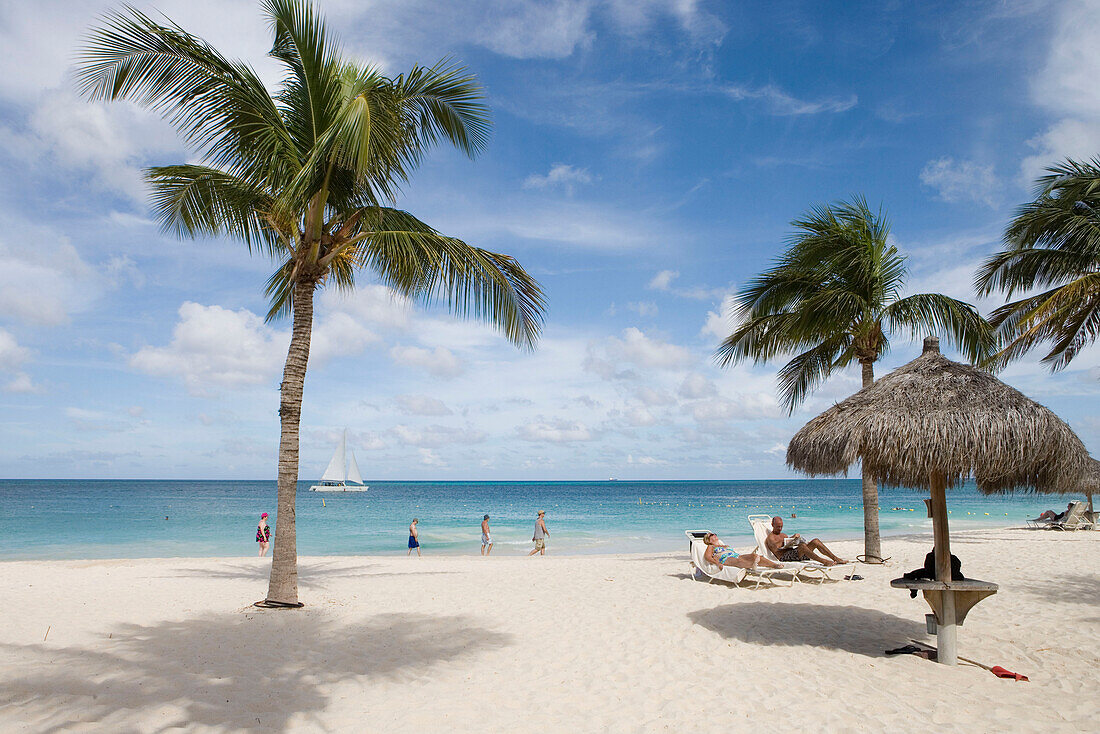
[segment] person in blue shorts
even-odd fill
[[[417,552],[419,558],[421,555],[420,545],[418,539],[418,532],[417,527],[418,523],[418,519],[414,518],[409,527],[408,551],[407,556],[410,556],[414,548]]]

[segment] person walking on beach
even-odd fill
[[[533,550],[529,553],[529,557],[536,554],[545,555],[546,549],[546,541],[550,533],[545,524],[545,512],[540,510],[536,521],[533,538],[535,546]]]
[[[482,535],[481,538],[481,554],[484,556],[488,556],[491,552],[493,545],[493,541],[490,532],[489,520],[490,516],[485,513],[481,526]]]
[[[417,527],[418,523],[418,519],[414,518],[409,527],[408,551],[407,556],[410,556],[413,549],[417,550],[418,557],[421,557],[420,545],[418,539],[418,531]]]
[[[259,550],[258,557],[264,557],[269,546],[271,534],[271,528],[267,525],[268,512],[263,512],[260,517],[257,529],[256,540],[259,544]]]

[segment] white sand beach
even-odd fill
[[[911,656],[888,658],[883,653],[914,638],[935,643],[924,631],[925,603],[887,585],[889,579],[920,565],[932,539],[886,539],[890,567],[859,566],[863,581],[752,590],[692,581],[686,551],[676,554],[530,558],[522,557],[381,557],[304,558],[300,565],[302,611],[257,610],[248,604],[264,596],[269,560],[256,558],[22,562],[0,563],[0,586],[5,592],[4,624],[0,626],[0,730],[33,732],[294,731],[616,732],[709,730],[736,731],[767,724],[807,731],[1096,731],[1100,708],[1100,533],[1004,530],[961,533],[951,540],[968,576],[1000,583],[1000,593],[975,608],[960,631],[960,655],[1028,675],[1030,683],[1001,680],[973,665],[950,668]],[[859,543],[836,543],[841,554],[856,554]]]

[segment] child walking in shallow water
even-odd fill
[[[271,530],[267,523],[268,513],[264,512],[261,515],[256,534],[256,540],[259,544],[260,549],[258,554],[259,558],[264,556],[268,548],[271,534]]]

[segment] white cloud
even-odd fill
[[[697,399],[708,398],[717,395],[718,391],[717,386],[710,380],[698,373],[692,372],[685,377],[679,388],[678,393],[681,397],[692,399]]]
[[[426,53],[438,54],[472,43],[504,56],[523,59],[561,59],[589,46],[596,39],[596,21],[604,21],[602,32],[619,33],[637,38],[652,31],[676,28],[695,44],[710,45],[718,43],[727,31],[724,24],[712,14],[705,11],[698,0],[561,0],[553,3],[536,0],[468,0],[462,3],[440,3],[427,0],[379,0],[368,5],[343,3],[333,8],[332,16],[350,30],[344,35],[352,47],[402,61],[419,59]]]
[[[582,423],[565,419],[541,417],[535,421],[518,427],[518,435],[524,440],[535,442],[562,443],[589,441],[594,439],[594,434]]]
[[[707,312],[704,324],[700,331],[700,336],[707,337],[712,337],[718,340],[724,340],[732,333],[734,326],[734,312],[735,300],[733,296],[727,296],[723,301],[719,312],[711,311]]]
[[[17,247],[0,240],[0,319],[13,319],[31,324],[53,326],[67,323],[71,313],[85,310],[102,291],[102,279],[65,238],[54,244],[37,240],[42,237],[57,236],[47,231],[33,227],[18,236],[35,242],[34,247]]]
[[[1095,83],[1100,74],[1100,49],[1095,42],[1100,30],[1100,2],[1089,0],[1085,2],[1065,3],[1056,6],[1058,14],[1046,61],[1041,70],[1032,80],[1032,97],[1037,104],[1059,115],[1060,119],[1030,141],[1037,153],[1024,159],[1021,166],[1021,175],[1026,185],[1031,185],[1046,167],[1066,157],[1085,158],[1095,156],[1100,148],[1100,87]]]
[[[5,384],[3,389],[8,392],[20,394],[26,394],[40,392],[40,388],[33,383],[29,375],[21,371],[22,365],[30,359],[31,351],[25,347],[19,345],[14,335],[0,327],[0,372],[12,373],[11,379]]]
[[[1038,152],[1033,155],[1026,157],[1021,164],[1021,182],[1030,188],[1039,177],[1046,175],[1046,168],[1068,158],[1079,160],[1087,160],[1095,157],[1100,149],[1100,120],[1086,120],[1069,118],[1061,120],[1029,141],[1029,145]]]
[[[653,407],[674,405],[677,401],[672,395],[667,392],[646,386],[642,386],[635,391],[635,397],[646,405]]]
[[[655,316],[658,312],[658,307],[656,303],[652,302],[628,302],[626,305],[627,309],[632,311],[643,317],[648,317]]]
[[[437,347],[433,350],[419,347],[405,346],[395,346],[388,351],[391,358],[397,364],[422,368],[437,377],[452,378],[462,374],[463,370],[462,363],[450,350],[442,347]]]
[[[28,374],[20,372],[15,375],[13,379],[4,386],[4,391],[17,394],[34,394],[44,392],[43,388],[33,382]]]
[[[352,293],[344,293],[330,288],[322,292],[319,301],[323,310],[344,312],[356,320],[389,329],[404,329],[409,325],[413,305],[405,298],[386,286],[367,283],[358,285]]]
[[[66,416],[70,419],[75,428],[83,432],[101,432],[114,433],[127,431],[133,429],[133,424],[122,417],[101,411],[91,410],[75,407],[68,407],[65,411]]]
[[[728,293],[728,288],[712,288],[704,286],[673,287],[672,282],[680,276],[679,271],[663,270],[656,273],[646,286],[650,289],[670,293],[679,297],[694,300],[707,301],[721,298]]]
[[[611,337],[603,340],[603,347],[613,364],[619,364],[623,362],[630,362],[640,366],[661,369],[676,369],[684,367],[692,361],[690,353],[683,347],[648,336],[637,327],[629,327],[622,332],[622,339]]]
[[[672,281],[679,276],[679,272],[671,270],[662,270],[657,273],[650,281],[647,287],[654,290],[665,291],[669,291]]]
[[[133,259],[125,255],[111,256],[102,269],[109,285],[113,288],[118,288],[128,283],[139,289],[145,286],[145,275],[137,266]]]
[[[399,408],[406,414],[424,416],[444,416],[454,414],[441,400],[423,395],[399,395],[394,399]]]
[[[928,161],[920,173],[920,181],[925,185],[937,190],[939,199],[950,203],[971,202],[982,203],[992,208],[996,208],[999,182],[994,173],[992,165],[982,165],[974,161],[966,160],[955,161],[951,156]]]
[[[632,454],[627,454],[627,464],[631,465],[650,466],[667,465],[669,462],[665,460],[646,455],[640,455],[636,457]]]
[[[532,174],[523,181],[523,189],[540,189],[561,188],[569,195],[573,195],[576,185],[588,184],[592,183],[593,178],[586,169],[578,168],[564,163],[554,163],[546,175]]]
[[[783,116],[844,112],[856,106],[858,99],[857,95],[829,98],[813,101],[799,99],[779,87],[771,85],[761,87],[734,84],[725,86],[723,92],[733,101],[761,101],[772,114]]]
[[[657,424],[657,418],[645,407],[638,406],[629,409],[625,412],[624,416],[630,426],[639,427],[651,426]]]
[[[399,424],[391,430],[400,443],[410,446],[437,448],[454,444],[465,444],[478,443],[485,440],[486,436],[484,432],[466,427],[458,427],[438,425],[433,425],[417,428]]]
[[[419,463],[424,466],[435,467],[446,467],[446,462],[429,448],[420,448],[418,451],[419,459]]]
[[[11,333],[0,327],[0,370],[11,371],[16,371],[30,358],[30,350],[18,344],[16,339]]]
[[[607,0],[612,17],[624,32],[638,34],[655,25],[660,26],[665,17],[670,16],[678,22],[682,29],[691,35],[697,42],[705,44],[720,44],[728,29],[720,19],[702,8],[703,0],[619,0]]]
[[[691,412],[696,421],[702,424],[715,423],[723,423],[730,420],[750,420],[766,418],[779,418],[783,415],[774,396],[766,391],[756,393],[739,393],[730,398],[719,398],[695,403],[691,408]]]
[[[316,366],[336,357],[353,355],[360,352],[369,344],[379,341],[380,337],[347,312],[335,311],[319,317],[312,330],[310,348],[310,365]]]
[[[276,379],[290,341],[286,334],[274,332],[255,314],[245,309],[234,311],[215,305],[206,306],[186,301],[179,309],[180,320],[174,328],[171,343],[165,347],[144,347],[130,357],[130,366],[150,374],[176,377],[182,380],[192,394],[207,395],[212,387],[237,387],[269,383]]]

